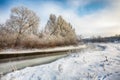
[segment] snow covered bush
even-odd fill
[[[16,39],[16,34],[14,34],[4,25],[0,25],[0,48],[4,48],[11,47],[14,45],[15,37]]]

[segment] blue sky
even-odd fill
[[[120,29],[119,20],[118,18],[120,17],[118,13],[119,13],[119,6],[120,1],[118,0],[0,0],[0,23],[2,23],[6,21],[9,17],[10,13],[10,9],[13,7],[18,6],[23,6],[27,7],[35,12],[39,16],[41,20],[40,23],[41,23],[40,26],[42,29],[45,25],[51,13],[56,15],[57,16],[62,15],[66,21],[70,22],[76,30],[76,33],[85,36],[102,35],[104,34],[106,36],[112,35],[120,33]]]
[[[20,5],[22,5],[28,7],[28,8],[31,7],[35,9],[36,7],[38,8],[41,7],[39,6],[43,4],[50,3],[59,4],[62,8],[67,9],[72,8],[76,8],[76,6],[75,6],[77,3],[78,2],[79,3],[80,0],[0,0],[0,10],[4,12],[5,8],[7,10],[9,10],[9,7]],[[105,5],[108,5],[106,0],[91,0],[92,1],[87,4],[82,6],[82,7],[78,4],[77,9],[78,14],[81,16],[82,14],[82,16],[96,11],[101,9],[105,7],[107,6]],[[82,0],[81,1],[84,5],[84,0]],[[68,2],[71,1],[71,3]],[[91,1],[89,0],[87,0],[89,1]],[[73,1],[73,5],[72,3]]]

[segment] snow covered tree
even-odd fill
[[[11,10],[11,14],[10,19],[6,22],[6,26],[10,27],[10,28],[12,31],[17,33],[18,34],[16,40],[15,44],[16,46],[19,42],[20,36],[25,33],[29,33],[36,34],[39,24],[39,18],[33,11],[28,9],[28,8],[22,6],[20,7],[15,7]]]
[[[53,33],[56,28],[56,16],[52,14],[51,14],[47,23],[45,27],[45,32],[48,36],[48,34],[51,35],[52,33],[52,31]]]
[[[76,43],[77,39],[77,37],[75,33],[75,30],[73,29],[71,24],[66,22],[62,17],[63,16],[59,16],[57,20],[57,25],[58,29],[56,33],[57,33],[61,36],[65,38],[64,39],[67,41],[65,42],[72,43]]]
[[[58,37],[64,39],[64,41],[66,41],[70,43],[71,41],[71,43],[74,42],[74,44],[77,40],[77,37],[75,33],[75,31],[72,27],[71,24],[66,22],[62,17],[63,16],[59,16],[57,19],[55,15],[51,14],[46,26],[45,29],[46,34],[49,35],[48,37],[49,38],[49,36],[55,36],[58,38]]]
[[[18,32],[23,33],[28,32],[29,33],[30,32],[35,33],[36,32],[39,25],[39,18],[33,11],[28,9],[28,8],[21,6],[19,7],[15,7],[11,10],[11,14],[10,19],[6,22],[7,26],[11,27],[15,32]]]

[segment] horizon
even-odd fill
[[[24,6],[34,11],[40,18],[40,24],[41,30],[46,24],[50,14],[54,14],[57,16],[61,15],[66,21],[71,23],[77,34],[77,35],[81,35],[84,37],[101,36],[105,37],[106,36],[112,36],[118,34],[120,34],[120,10],[119,12],[120,6],[120,1],[118,0],[35,0],[37,1],[31,0],[0,0],[0,23],[4,23],[10,16],[10,12],[11,8],[18,6]]]

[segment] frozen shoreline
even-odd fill
[[[90,47],[82,52],[78,53],[74,53],[70,55],[69,56],[58,60],[54,62],[48,64],[31,67],[27,67],[27,68],[10,73],[6,75],[1,79],[5,80],[4,79],[8,80],[12,79],[23,80],[82,80],[80,79],[85,80],[119,80],[120,78],[120,43],[116,44],[114,43],[100,44],[96,43],[98,44],[94,44],[95,48]],[[89,45],[92,46],[92,44]]]
[[[4,74],[11,72],[15,69],[18,70],[22,69],[29,66],[33,66],[45,64],[52,62],[63,57],[67,56],[67,54],[63,54],[59,55],[55,55],[43,57],[39,57],[30,59],[15,61],[11,61],[4,63],[0,63],[0,72]]]
[[[31,49],[25,50],[16,50],[12,49],[4,50],[1,51],[0,54],[20,54],[27,53],[25,54],[29,53],[42,52],[56,52],[63,51],[72,50],[76,50],[86,48],[86,45],[79,45],[77,46],[71,46],[59,47],[51,48],[39,49],[35,49],[29,50]]]

